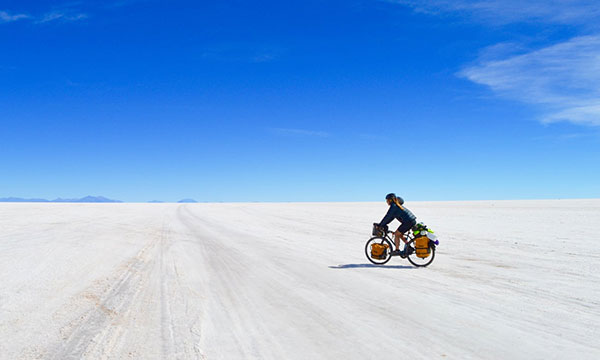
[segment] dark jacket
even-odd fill
[[[380,226],[384,226],[388,224],[395,219],[399,220],[402,223],[412,223],[410,222],[416,223],[416,216],[409,210],[403,206],[400,208],[394,203],[392,203],[387,213],[383,219],[379,224]]]

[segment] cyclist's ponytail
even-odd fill
[[[401,197],[397,197],[394,193],[390,193],[386,195],[386,200],[388,201],[392,200],[390,201],[394,203],[401,209],[404,210],[403,206],[401,205],[405,202],[404,201]],[[391,206],[391,203],[390,204]]]
[[[394,197],[393,200],[396,205],[401,209],[403,209],[402,203],[401,203],[400,199],[397,198],[399,197]]]

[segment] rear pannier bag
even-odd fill
[[[385,259],[387,256],[387,252],[389,248],[389,244],[385,244],[373,243],[375,244],[371,244],[371,254],[372,258],[377,259]]]
[[[415,239],[415,251],[417,256],[421,258],[427,258],[430,254],[429,244],[429,240],[428,236],[420,236],[416,238]]]

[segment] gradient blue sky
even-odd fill
[[[201,201],[369,201],[382,199],[387,192],[395,191],[409,200],[442,200],[600,197],[600,6],[597,1],[435,0],[426,2],[412,1],[131,1],[2,1],[0,12],[0,197],[80,197],[90,194],[131,201],[195,199]]]

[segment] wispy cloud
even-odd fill
[[[13,22],[20,20],[28,20],[35,23],[40,24],[47,23],[55,21],[68,22],[76,21],[84,19],[88,17],[88,15],[84,13],[76,11],[66,8],[66,9],[51,11],[38,16],[27,14],[15,14],[11,15],[8,11],[0,11],[0,23],[4,23]]]
[[[385,136],[379,135],[366,133],[362,133],[358,136],[362,139],[371,141],[374,140],[380,140]]]
[[[85,19],[89,16],[84,13],[74,13],[62,11],[54,11],[45,14],[35,22],[40,23],[46,23],[54,21],[59,21],[68,22],[81,20]]]
[[[78,0],[73,1],[59,2],[51,6],[47,11],[36,14],[28,14],[22,13],[18,14],[14,14],[7,10],[0,10],[0,24],[20,20],[28,20],[33,23],[38,24],[44,24],[52,22],[75,22],[89,18],[91,14],[108,9],[114,10],[128,6],[147,2],[153,0],[117,0],[97,2],[89,2]],[[259,58],[257,61],[265,61]]]
[[[251,58],[251,61],[257,63],[270,62],[276,59],[276,55],[271,53],[261,53],[263,54],[258,54]]]
[[[206,48],[202,54],[202,58],[209,60],[227,62],[239,62],[260,63],[271,62],[276,60],[281,52],[281,49],[267,46],[261,44],[245,43],[229,43],[227,44],[221,44],[208,48]]]
[[[478,84],[485,85],[501,96],[536,105],[543,114],[540,121],[545,122],[569,121],[573,123],[591,125],[600,125],[600,65],[600,35],[588,35],[600,29],[600,6],[597,0],[434,0],[427,1],[406,0],[381,0],[411,7],[414,11],[442,16],[446,14],[456,14],[487,24],[498,26],[514,23],[533,23],[558,26],[567,25],[574,29],[585,30],[588,36],[575,36],[569,40],[534,49],[528,49],[526,45],[515,42],[495,44],[483,50],[475,65],[468,66],[459,72],[460,76]]]
[[[600,12],[600,7],[597,0],[467,0],[431,0],[427,1],[415,0],[384,0],[384,1],[408,6],[419,12],[433,14],[440,14],[449,12],[466,15],[473,16],[488,23],[503,24],[517,22],[536,22],[570,24],[586,24],[597,23]]]
[[[290,136],[297,136],[318,137],[322,138],[329,137],[329,133],[322,131],[308,130],[304,129],[288,128],[270,128],[269,130],[279,135]]]
[[[531,104],[541,104],[545,113],[541,120],[545,122],[568,121],[579,124],[600,125],[600,36],[580,36],[564,42],[522,54],[505,58],[480,60],[479,64],[470,66],[461,71],[459,75],[479,84],[487,86],[499,95]]]
[[[26,14],[11,14],[6,11],[0,11],[0,23],[7,23],[30,18],[30,16]]]
[[[552,141],[564,142],[571,141],[579,141],[589,139],[596,140],[600,140],[600,132],[580,132],[578,133],[567,133],[550,135],[538,136],[531,138],[531,140],[538,141],[545,141],[543,142]]]

